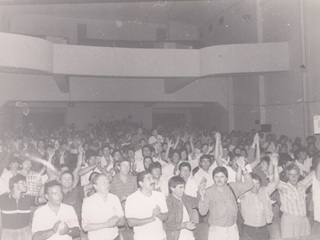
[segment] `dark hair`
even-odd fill
[[[200,157],[199,163],[200,161],[200,164],[203,160],[204,159],[209,159],[209,160],[212,165],[213,161],[213,158],[209,155],[205,155],[207,154],[203,155]]]
[[[261,162],[265,161],[269,166],[270,162],[270,157],[269,156],[265,156],[261,158]]]
[[[69,170],[64,172],[61,174],[61,177],[66,174],[68,174],[72,176],[72,181],[74,181],[74,177],[73,173]]]
[[[254,179],[260,182],[261,184],[262,180],[261,177],[257,174],[253,172],[251,173],[250,174],[252,178],[253,179]]]
[[[286,167],[286,173],[287,173],[292,170],[296,170],[299,175],[300,175],[300,171],[299,167],[293,164],[294,165],[290,165]]]
[[[172,150],[171,155],[172,158],[174,153],[175,155],[175,153],[179,155],[179,160],[181,158],[181,154],[179,150],[176,149]]]
[[[11,190],[14,188],[14,184],[16,184],[20,181],[26,181],[26,179],[23,175],[19,174],[15,175],[17,176],[14,176],[9,179],[9,189]]]
[[[162,167],[160,163],[158,162],[152,162],[149,166],[148,171],[150,172],[154,169],[158,169],[162,170]]]
[[[178,176],[174,176],[170,178],[168,182],[168,185],[169,193],[173,193],[172,192],[171,188],[175,188],[178,185],[183,184],[185,185],[186,183],[184,179],[182,177]]]
[[[61,183],[56,180],[51,180],[53,181],[47,182],[44,186],[44,194],[48,194],[48,192],[49,188],[53,187],[58,186],[61,188],[62,188]]]
[[[143,141],[147,142],[145,138],[141,138],[139,141],[139,144]]]
[[[85,156],[87,160],[91,157],[93,156],[97,156],[97,154],[94,150],[90,149],[87,151],[86,150]]]
[[[217,173],[223,173],[226,177],[227,179],[228,177],[228,172],[226,168],[221,166],[216,167],[213,171],[212,175],[213,179],[214,177]]]
[[[279,156],[279,164],[282,166],[286,164],[286,163],[290,161],[294,161],[293,157],[292,159],[291,156],[285,153],[280,153]]]
[[[189,169],[189,171],[191,171],[191,167],[190,163],[186,162],[181,162],[183,163],[179,164],[179,171],[181,171],[182,167],[188,167]]]
[[[139,181],[140,183],[140,181],[143,182],[144,181],[145,175],[150,174],[150,172],[149,172],[145,170],[146,171],[143,171],[139,173],[138,172],[137,179],[137,186],[140,187]]]
[[[119,162],[119,166],[124,162],[128,162],[130,165],[131,161],[127,158],[125,157],[121,157],[120,161]]]

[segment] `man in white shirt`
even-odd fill
[[[75,238],[79,237],[80,233],[79,224],[77,216],[75,211],[73,207],[62,203],[62,197],[63,197],[61,184],[55,180],[46,183],[44,189],[45,196],[49,202],[47,204],[37,209],[34,214],[32,224],[32,228],[33,240],[71,240]]]
[[[108,177],[103,174],[97,174],[93,179],[93,185],[96,191],[96,193],[89,197],[85,199],[82,208],[82,224],[84,231],[88,231],[88,236],[89,240],[114,240],[119,234],[118,230],[118,226],[123,226],[125,223],[124,215],[119,198],[115,195],[109,193],[110,189],[110,185]]]
[[[184,193],[189,196],[195,197],[195,198],[197,197],[198,187],[198,186],[196,182],[192,176],[190,175],[191,171],[191,165],[187,162],[182,162],[179,166],[179,176],[183,178],[184,179],[186,183],[185,185],[185,189]]]
[[[199,187],[201,183],[202,184],[205,183],[206,188],[208,188],[214,184],[213,177],[212,179],[212,174],[213,170],[217,167],[216,163],[213,163],[213,160],[210,155],[203,155],[202,157],[201,155],[199,166],[200,166],[199,170],[195,173],[194,178],[194,179]]]
[[[152,176],[148,171],[144,171],[139,173],[137,177],[137,181],[139,188],[138,190],[129,196],[128,196],[125,207],[125,213],[129,226],[133,227],[134,233],[134,240],[166,240],[166,233],[163,227],[163,222],[167,219],[168,215],[168,211],[165,198],[163,194],[159,192],[154,191],[155,184]]]

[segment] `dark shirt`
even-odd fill
[[[35,196],[23,195],[19,198],[18,203],[11,193],[6,193],[0,196],[0,208],[2,211],[2,224],[3,228],[10,229],[20,229],[29,226],[31,222],[31,206],[35,206],[38,205],[37,201]]]
[[[68,192],[67,193],[63,193],[63,203],[71,206],[74,208],[77,215],[78,219],[81,219],[81,209],[83,201],[84,196],[84,190],[82,186],[77,186],[73,188]]]

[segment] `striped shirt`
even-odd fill
[[[280,182],[277,188],[279,192],[280,196],[281,206],[281,211],[290,215],[299,216],[306,216],[306,190],[311,186],[313,177],[313,174],[309,174],[306,178],[299,182],[298,183],[296,187],[291,184],[290,182],[286,182],[280,181]]]
[[[120,175],[121,174],[116,174],[113,179],[112,183],[111,184],[110,192],[116,195],[120,200],[121,202],[122,197],[126,197],[130,195],[135,192],[138,188],[137,187],[137,181],[135,176],[129,175],[127,177],[127,182],[125,183],[121,180]],[[124,202],[122,202],[123,208],[124,206]]]
[[[27,195],[23,195],[19,198],[18,203],[11,193],[6,193],[0,196],[0,208],[2,211],[2,222],[3,228],[10,229],[20,229],[25,227],[30,226],[31,218],[30,220],[31,212],[31,206],[35,206],[38,204],[36,200],[36,197]]]

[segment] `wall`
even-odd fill
[[[51,76],[26,74],[0,73],[0,84],[1,88],[0,101],[2,104],[8,101],[57,102],[79,101],[84,102],[116,102],[120,101],[129,102],[196,102],[200,103],[205,102],[219,102],[226,110],[228,106],[227,87],[227,83],[224,78],[212,78],[200,79],[181,89],[173,94],[165,94],[163,80],[157,79],[131,79],[111,78],[113,79],[100,78],[71,77],[70,82],[71,93],[61,93],[56,84]],[[89,109],[84,104],[74,108],[68,108],[67,121],[77,121],[81,125],[99,118],[106,116],[105,111],[117,117],[126,117],[129,113],[137,121],[142,121],[144,125],[148,128],[152,126],[152,107],[140,107],[106,108],[105,106],[97,105]],[[20,125],[22,120],[17,118]]]
[[[319,15],[320,9],[320,2],[315,0],[308,1],[304,1],[304,17],[305,25],[306,47],[306,67],[305,72],[307,80],[306,81],[308,96],[308,108],[307,108],[309,119],[308,117],[309,135],[313,130],[313,115],[320,115],[320,94],[319,96],[320,88],[320,67],[319,69],[320,63],[320,45],[319,47],[320,31],[319,27],[320,21]]]
[[[299,1],[284,0],[282,1],[267,1],[262,7],[263,20],[262,24],[263,32],[263,42],[269,42],[288,41],[289,45],[290,67],[290,71],[282,73],[267,73],[264,78],[265,96],[266,123],[272,124],[273,131],[279,134],[286,134],[292,137],[298,136],[305,137],[304,131],[305,125],[304,114],[305,106],[303,103],[308,100],[304,98],[303,89],[303,72],[300,66],[302,65],[301,52],[301,37],[299,11]]]
[[[257,76],[247,76],[245,77],[233,77],[233,98],[234,120],[234,125],[235,130],[249,131],[252,128],[259,128],[259,126],[255,125],[255,121],[260,119],[260,115],[259,96],[260,95],[259,88],[259,82]]]
[[[228,9],[222,12],[221,14],[213,16],[208,22],[199,29],[199,41],[203,42],[207,46],[227,44],[252,43],[257,43],[256,11],[256,0],[246,0],[242,1],[235,1],[236,3]]]

